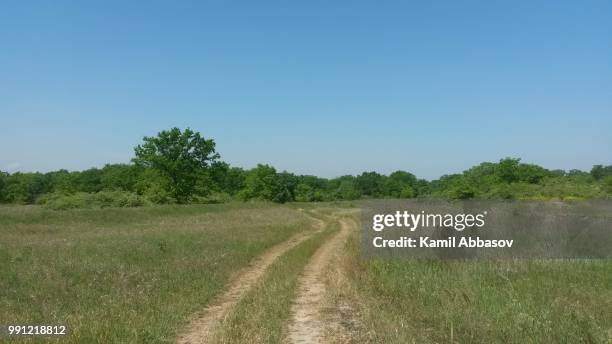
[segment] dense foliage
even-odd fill
[[[135,153],[134,164],[157,171],[165,180],[165,187],[175,199],[182,202],[187,201],[191,195],[196,192],[195,188],[199,181],[203,179],[208,166],[216,161],[219,156],[215,151],[215,144],[213,140],[203,138],[199,133],[194,132],[189,128],[182,132],[177,127],[170,130],[161,132],[155,137],[144,137],[144,143],[135,147]]]
[[[454,199],[484,198],[507,199],[579,199],[612,197],[612,166],[595,165],[590,172],[575,170],[567,171],[546,169],[537,165],[521,163],[520,159],[506,158],[496,163],[486,162],[458,174],[446,175],[434,181],[423,180],[406,171],[396,171],[387,176],[374,172],[365,172],[356,176],[349,175],[331,179],[276,171],[274,167],[261,164],[249,170],[231,166],[219,160],[214,141],[188,129],[184,131],[175,128],[160,132],[156,137],[145,137],[143,144],[135,147],[135,157],[132,164],[109,164],[103,167],[71,172],[64,170],[45,173],[0,173],[0,203],[41,204],[58,209],[87,207],[136,206],[147,204],[224,202],[233,199],[249,200],[253,199],[280,202],[296,201],[309,202],[358,199],[363,198],[393,198],[438,197]]]

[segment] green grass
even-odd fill
[[[40,323],[67,324],[71,333],[65,341],[77,343],[139,342],[143,343],[172,342],[176,331],[193,312],[200,310],[220,291],[232,273],[271,246],[308,227],[311,221],[303,214],[289,207],[239,203],[222,205],[166,206],[146,208],[54,211],[34,206],[18,206],[0,207],[0,324]]]
[[[366,311],[363,320],[366,334],[359,341],[378,343],[606,343],[612,342],[612,262],[608,260],[590,261],[529,261],[525,260],[509,261],[435,261],[413,260],[360,260],[358,253],[359,243],[357,238],[353,238],[350,245],[353,262],[349,273]]]
[[[220,343],[281,343],[284,335],[283,331],[289,318],[291,305],[294,298],[300,275],[311,257],[323,241],[338,230],[338,222],[328,222],[326,229],[303,242],[282,256],[271,266],[258,286],[249,292],[239,304],[231,317],[227,319],[223,325],[223,330],[216,340]]]
[[[199,311],[221,291],[231,274],[273,245],[308,227],[311,221],[299,208],[314,209],[331,205],[294,204],[289,206],[244,203],[232,203],[220,205],[168,206],[120,209],[54,211],[35,206],[0,206],[0,324],[68,324],[71,333],[64,340],[75,343],[139,342],[144,343],[173,342],[176,332],[193,313]],[[582,261],[477,261],[361,260],[358,253],[359,241],[356,234],[349,243],[347,272],[359,299],[362,317],[357,342],[393,343],[612,343],[612,262],[608,260]],[[334,227],[300,244],[273,263],[260,284],[248,293],[225,323],[221,342],[281,342],[299,276],[312,254]],[[327,214],[337,210],[319,209],[318,213]]]

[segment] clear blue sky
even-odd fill
[[[282,170],[330,177],[369,170],[387,173],[399,168],[429,179],[462,170],[480,162],[512,156],[550,168],[589,169],[595,163],[612,164],[612,1],[603,1],[280,1],[276,2],[256,1],[31,1],[19,0],[0,3],[0,171],[46,171],[63,168],[71,170],[102,166],[108,162],[128,162],[142,137],[173,126],[189,127],[215,139],[223,159],[234,165],[250,168],[259,162],[269,163]]]

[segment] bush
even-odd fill
[[[101,192],[90,194],[92,203],[95,206],[102,208],[109,207],[135,207],[142,206],[146,203],[144,198],[134,193],[122,191],[101,191]]]
[[[295,192],[295,200],[299,202],[309,202],[313,201],[314,197],[314,192],[311,186],[307,184],[301,183],[297,185]]]
[[[156,184],[152,184],[151,186],[144,191],[144,195],[145,199],[155,204],[173,204],[177,202],[166,189],[160,185]]]
[[[48,208],[56,210],[63,210],[79,208],[91,208],[90,196],[91,194],[80,192],[75,194],[51,193],[43,195],[37,199],[37,204],[40,204]]]
[[[118,207],[136,207],[150,204],[144,198],[134,193],[121,191],[103,191],[96,193],[88,193],[80,192],[72,194],[52,193],[41,196],[37,201],[37,203],[54,210],[61,210],[83,208],[95,208]]]
[[[230,202],[232,198],[228,193],[220,192],[214,192],[209,195],[205,196],[195,196],[192,201],[192,203],[205,204],[218,204]]]
[[[472,186],[467,184],[464,180],[459,179],[453,183],[453,185],[449,188],[447,192],[450,199],[461,199],[459,200],[467,199],[471,199],[476,196],[476,192]]]
[[[400,198],[413,198],[415,195],[414,190],[411,186],[407,185],[403,187],[400,192]]]
[[[602,182],[602,189],[609,197],[612,196],[612,176],[608,176],[604,178]]]

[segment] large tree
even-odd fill
[[[392,173],[385,180],[385,184],[384,191],[386,196],[390,196],[396,198],[410,198],[415,196],[415,190],[417,183],[417,178],[412,174],[408,172],[399,170]]]
[[[185,202],[193,195],[198,178],[207,168],[220,157],[215,151],[215,144],[213,140],[203,138],[199,132],[195,132],[188,128],[183,131],[176,127],[169,130],[160,131],[155,137],[143,137],[143,144],[134,147],[136,157],[132,160],[137,164],[157,170],[162,176],[168,179],[169,191],[178,202]]]

